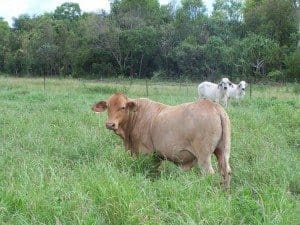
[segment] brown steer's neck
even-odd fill
[[[142,146],[147,152],[151,152],[153,149],[153,147],[150,135],[150,131],[152,124],[152,122],[156,115],[167,106],[163,104],[152,101],[148,99],[136,99],[137,109],[134,111],[129,112],[129,117],[128,121],[120,126],[120,135],[123,139],[124,143],[126,149],[130,150],[134,154],[138,154]]]

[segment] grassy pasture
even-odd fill
[[[228,110],[232,125],[232,142],[231,165],[233,172],[231,191],[226,194],[219,186],[220,175],[208,176],[201,176],[198,167],[186,172],[169,162],[165,162],[156,170],[153,156],[131,157],[129,153],[125,152],[120,138],[104,128],[106,114],[96,115],[91,110],[91,105],[98,100],[105,100],[115,91],[126,92],[131,98],[146,97],[145,83],[141,81],[131,83],[127,82],[105,83],[67,79],[50,79],[46,81],[46,90],[43,89],[43,80],[0,77],[0,224],[232,224],[299,224],[300,164],[300,108],[299,85],[272,86],[258,85],[253,86],[252,100],[249,96],[249,90],[244,101],[239,104],[232,102]],[[177,104],[197,99],[196,84],[182,85],[167,83],[158,83],[149,85],[149,98],[168,104]],[[213,157],[214,168],[216,169],[216,161]]]

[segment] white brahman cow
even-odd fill
[[[198,93],[200,98],[206,98],[219,103],[223,105],[225,107],[227,107],[227,101],[229,96],[228,91],[230,86],[232,86],[232,85],[231,81],[227,78],[222,78],[222,80],[217,84],[210,82],[206,81],[199,84],[198,89]]]

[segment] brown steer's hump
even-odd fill
[[[121,93],[117,93],[113,94],[108,100],[108,103],[109,107],[115,107],[125,105],[128,100],[128,97]]]
[[[217,109],[218,111],[220,107],[221,108],[222,107],[218,104],[209,100],[205,99],[200,99],[202,100],[197,101],[197,105],[201,107],[202,109],[203,110],[209,112],[211,112]]]

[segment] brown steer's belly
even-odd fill
[[[161,157],[166,159],[175,163],[184,164],[192,161],[196,159],[195,155],[193,154],[188,150],[178,150],[176,151],[170,151],[170,152],[166,154],[165,150],[164,153],[164,155],[162,152],[158,151],[157,152]]]

